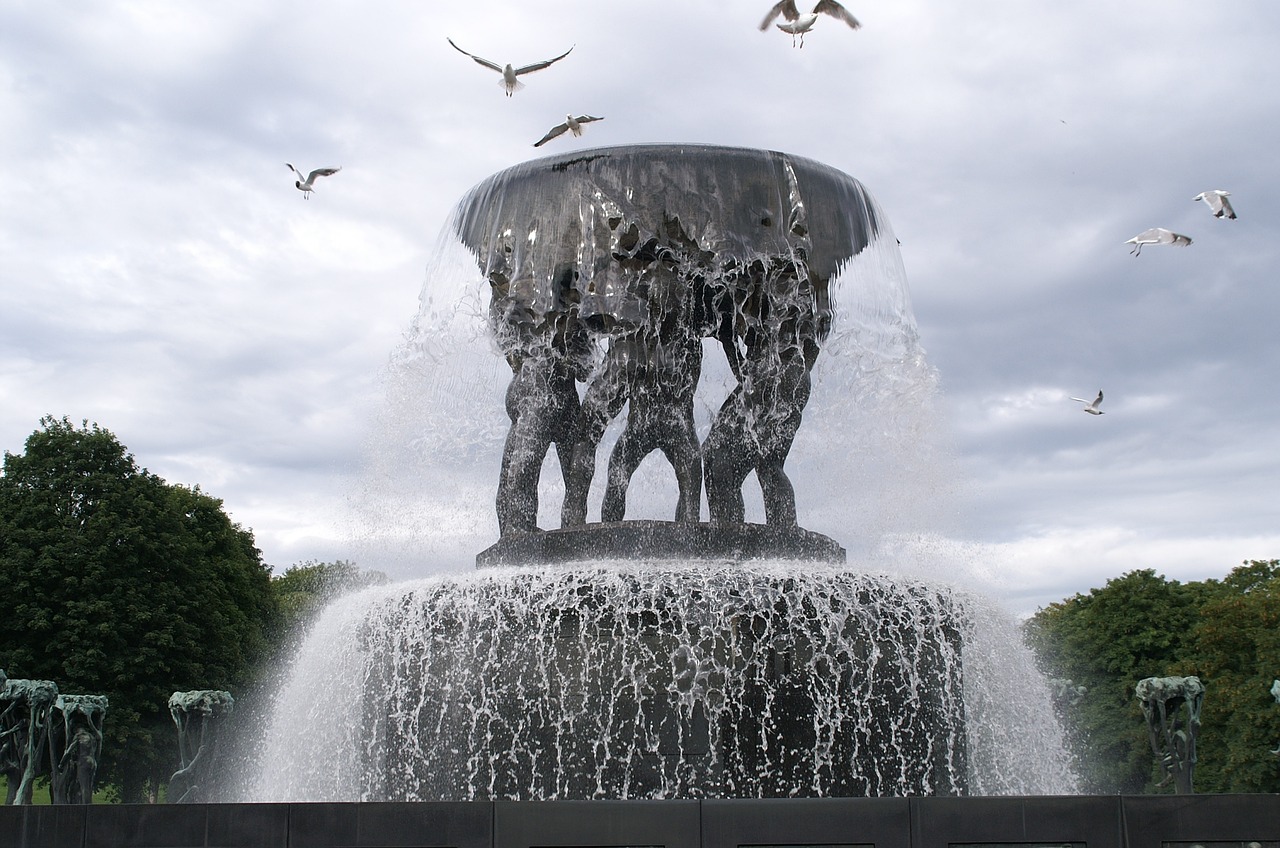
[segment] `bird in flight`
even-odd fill
[[[1103,393],[1100,389],[1096,398],[1091,402],[1083,398],[1071,397],[1070,400],[1078,401],[1086,404],[1082,411],[1094,415],[1105,414],[1098,408],[1103,400]]]
[[[583,132],[582,124],[602,120],[604,118],[585,115],[575,117],[568,115],[565,122],[550,129],[539,141],[535,142],[533,146],[538,147],[570,130],[574,136],[581,136]]]
[[[447,38],[448,43],[458,51],[471,58],[477,63],[501,74],[500,84],[506,92],[506,96],[511,97],[514,92],[525,86],[518,80],[519,76],[547,68],[552,64],[567,56],[572,51],[573,47],[564,53],[552,59],[537,62],[517,68],[508,63],[504,66],[467,52],[458,47],[451,39]]]
[[[1148,244],[1165,244],[1179,246],[1186,246],[1192,244],[1192,239],[1184,235],[1178,234],[1164,228],[1151,228],[1124,242],[1135,246],[1131,253],[1135,255],[1140,255],[1141,248]]]
[[[795,0],[781,0],[770,9],[759,28],[765,32],[780,14],[787,22],[777,24],[778,29],[793,35],[793,46],[803,47],[805,33],[811,30],[821,14],[826,14],[844,22],[854,29],[862,27],[857,19],[835,0],[820,0],[809,14],[800,14],[796,6]]]
[[[1213,212],[1214,217],[1221,218],[1236,219],[1237,216],[1227,198],[1230,192],[1222,190],[1209,190],[1199,193],[1192,201],[1204,201]]]
[[[300,178],[295,183],[296,188],[304,192],[304,198],[309,199],[310,194],[314,189],[314,183],[317,177],[329,176],[335,174],[341,170],[341,167],[337,167],[319,168],[311,171],[305,178],[302,172],[290,163],[285,164]]]

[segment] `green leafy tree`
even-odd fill
[[[1206,686],[1195,781],[1198,792],[1280,792],[1280,758],[1268,752],[1280,744],[1280,708],[1269,692],[1272,681],[1280,676],[1280,560],[1244,562],[1221,581],[1206,581],[1211,594],[1201,610],[1190,653],[1180,665],[1180,674],[1197,674]]]
[[[1144,677],[1173,675],[1181,659],[1187,657],[1200,608],[1209,590],[1202,584],[1179,584],[1149,569],[1130,572],[1087,594],[1079,594],[1041,610],[1026,624],[1026,635],[1050,677],[1066,679],[1087,688],[1087,695],[1063,716],[1069,741],[1087,791],[1101,794],[1138,793],[1152,786],[1153,760],[1140,707],[1134,696],[1134,685]]]
[[[290,630],[306,623],[327,603],[339,596],[371,586],[385,584],[389,579],[383,572],[361,569],[349,561],[340,560],[330,563],[308,561],[291,566],[281,575],[272,578],[271,585],[281,611],[284,628]]]
[[[110,699],[99,779],[117,786],[124,801],[140,800],[176,769],[175,733],[166,707],[173,691],[202,688],[235,689],[246,682],[268,651],[266,636],[279,615],[269,576],[251,533],[230,521],[219,500],[193,488],[170,484],[140,467],[113,434],[103,428],[46,417],[26,442],[24,455],[5,453],[0,486],[0,663],[12,677],[54,680],[63,693],[101,693]]]

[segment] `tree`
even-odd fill
[[[1161,577],[1151,570],[1135,571],[1107,583],[1105,587],[1047,606],[1027,622],[1025,633],[1047,673],[1087,687],[1085,697],[1062,713],[1087,789],[1102,793],[1153,791],[1154,760],[1145,737],[1143,717],[1132,691],[1137,681],[1148,676],[1197,676],[1206,687],[1194,784],[1201,792],[1280,792],[1280,762],[1270,752],[1280,741],[1280,708],[1269,693],[1272,680],[1280,676],[1280,560],[1246,562],[1223,579],[1181,584]]]
[[[1208,581],[1212,594],[1200,611],[1191,653],[1181,664],[1187,674],[1197,674],[1207,686],[1196,776],[1197,790],[1215,792],[1280,792],[1280,760],[1267,752],[1280,744],[1280,708],[1269,692],[1272,681],[1280,676],[1280,560],[1244,562],[1221,581]]]
[[[1134,685],[1144,677],[1173,675],[1180,660],[1189,655],[1193,629],[1208,589],[1202,584],[1179,584],[1148,569],[1130,572],[1085,595],[1079,594],[1041,610],[1027,623],[1025,633],[1049,677],[1066,679],[1087,688],[1087,695],[1064,718],[1068,738],[1087,791],[1103,794],[1142,792],[1152,784],[1153,760],[1140,707],[1134,696]]]
[[[54,680],[62,692],[104,694],[110,699],[99,780],[118,785],[123,800],[139,800],[177,767],[167,701],[174,690],[235,688],[246,681],[267,651],[266,634],[279,616],[268,573],[250,532],[231,522],[220,501],[194,488],[170,484],[140,467],[112,433],[97,426],[46,417],[26,442],[24,455],[5,453],[0,485],[0,664],[13,677]]]
[[[371,586],[387,583],[389,578],[382,572],[361,570],[352,562],[340,560],[331,563],[309,561],[291,566],[281,575],[272,578],[271,585],[281,611],[283,625],[288,630],[305,623],[325,605],[336,597]]]

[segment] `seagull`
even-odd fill
[[[319,168],[312,171],[303,180],[303,173],[290,163],[285,163],[299,178],[295,183],[296,188],[304,192],[304,198],[309,199],[310,194],[314,189],[314,183],[317,177],[328,176],[335,174],[342,169],[340,167],[336,167]]]
[[[576,116],[566,115],[566,122],[558,125],[549,130],[539,141],[532,146],[538,147],[568,131],[572,132],[574,136],[581,136],[583,132],[582,124],[602,120],[604,118],[585,115]]]
[[[786,23],[777,24],[778,29],[793,35],[793,46],[798,46],[803,48],[804,36],[815,24],[820,14],[826,14],[843,21],[853,29],[858,29],[861,25],[858,20],[835,0],[820,0],[809,14],[801,15],[797,9],[795,0],[780,0],[771,9],[759,27],[761,31],[766,31],[771,23],[780,15],[786,18]]]
[[[544,69],[568,55],[572,51],[573,47],[561,55],[549,60],[537,62],[517,68],[509,64],[502,66],[478,56],[468,53],[447,38],[448,42],[458,51],[471,58],[477,63],[502,75],[500,83],[506,91],[506,96],[511,97],[515,90],[522,89],[525,85],[517,80],[518,76]]]
[[[1091,403],[1084,398],[1071,397],[1070,400],[1078,401],[1086,404],[1082,411],[1094,415],[1105,414],[1098,408],[1103,399],[1103,393],[1100,389],[1097,396]]]
[[[1213,212],[1214,217],[1221,218],[1236,219],[1237,217],[1230,203],[1227,199],[1229,192],[1222,190],[1210,190],[1202,192],[1192,199],[1195,201],[1204,201]]]
[[[1186,246],[1192,244],[1192,239],[1184,235],[1178,234],[1164,228],[1151,228],[1128,240],[1124,243],[1134,244],[1135,248],[1130,252],[1139,256],[1142,246],[1148,244],[1166,244],[1180,246]]]

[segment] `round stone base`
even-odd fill
[[[846,561],[845,549],[829,537],[797,527],[783,528],[759,524],[719,525],[705,523],[693,524],[652,520],[635,520],[618,522],[589,524],[578,527],[509,535],[476,556],[476,567],[532,565],[602,560],[694,560],[739,561],[766,559],[811,561],[841,564]]]

